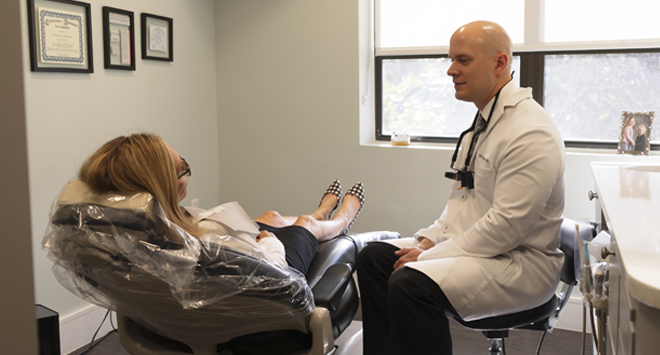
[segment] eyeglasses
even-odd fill
[[[186,169],[181,173],[177,176],[177,180],[187,175],[187,176],[191,176],[192,172],[191,173],[191,168],[187,161],[182,157],[180,155],[180,158],[184,164],[184,165]]]

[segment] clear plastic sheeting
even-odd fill
[[[193,335],[212,331],[218,340],[248,333],[273,329],[298,329],[305,332],[304,318],[314,310],[313,296],[304,276],[295,269],[279,266],[268,261],[259,250],[248,246],[239,250],[226,246],[242,242],[230,235],[212,235],[208,233],[199,238],[192,236],[167,219],[159,203],[148,192],[129,195],[117,193],[94,194],[82,181],[70,181],[52,206],[49,225],[42,243],[54,265],[53,270],[59,282],[69,290],[85,300],[125,315],[159,333],[168,336],[172,329],[179,335],[184,327]]]
[[[611,237],[606,231],[601,231],[594,239],[588,242],[584,241],[581,249],[582,253],[580,275],[580,290],[582,291],[584,304],[597,310],[608,311],[609,282],[609,257],[601,253],[602,248],[611,249]]]

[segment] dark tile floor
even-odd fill
[[[452,321],[452,335],[454,346],[454,355],[488,355],[489,341],[479,332],[466,329]],[[555,330],[554,332],[546,335],[541,351],[541,355],[579,355],[581,348],[581,333],[561,330]],[[522,330],[511,331],[510,338],[505,341],[507,355],[531,355],[535,353],[541,333],[536,331]],[[129,353],[122,348],[116,333],[112,333],[104,340],[90,351],[87,355],[128,355]],[[82,355],[89,348],[85,346],[69,355]],[[592,354],[592,346],[587,337],[587,345],[585,354]]]

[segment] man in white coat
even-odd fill
[[[441,216],[430,227],[418,231],[414,236],[389,243],[372,243],[359,254],[357,266],[362,303],[364,339],[364,354],[452,354],[452,345],[447,316],[457,315],[467,321],[529,309],[548,301],[558,284],[563,255],[558,248],[564,201],[564,145],[558,130],[550,115],[532,98],[531,89],[518,89],[511,76],[512,44],[505,30],[495,23],[480,21],[461,26],[451,37],[449,55],[452,63],[447,73],[453,80],[457,99],[474,103],[479,111],[472,126],[459,142],[448,177],[453,178],[449,200]]]

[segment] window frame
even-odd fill
[[[590,49],[531,51],[514,51],[513,56],[520,56],[520,73],[515,73],[520,77],[520,87],[531,87],[533,91],[533,98],[543,106],[544,90],[545,55],[581,55],[649,53],[660,53],[660,48],[654,47],[647,48],[611,49]],[[390,141],[391,136],[382,133],[383,122],[382,117],[383,64],[383,60],[396,59],[423,59],[448,58],[448,54],[416,54],[412,55],[375,55],[375,61],[374,65],[375,75],[375,141]],[[586,141],[564,140],[565,146],[569,148],[608,149],[617,149],[618,139],[610,141]],[[430,143],[456,143],[459,137],[411,136],[411,142]],[[660,144],[651,144],[650,149],[655,151],[660,150]]]

